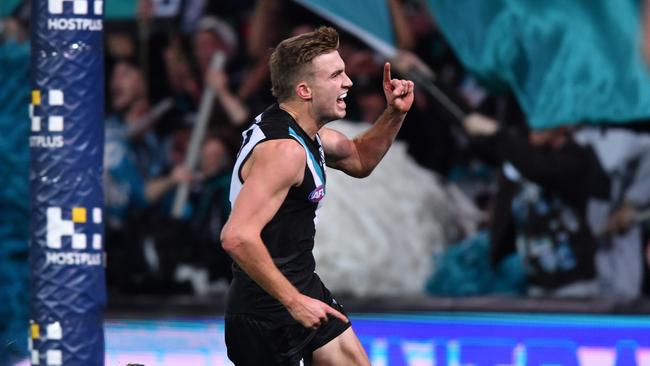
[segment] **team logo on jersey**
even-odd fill
[[[311,193],[310,193],[308,197],[310,201],[315,202],[319,202],[325,195],[325,190],[323,185],[316,187]]]

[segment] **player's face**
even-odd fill
[[[344,100],[348,91],[352,85],[352,82],[345,72],[345,64],[337,51],[329,52],[318,56],[312,60],[312,77],[309,83],[312,93],[312,111],[317,120],[323,123],[339,119],[344,118],[346,114],[346,104]]]

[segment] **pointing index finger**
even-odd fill
[[[386,62],[384,66],[383,78],[383,82],[385,87],[390,88],[391,84],[390,83],[391,78],[390,63],[388,62]]]

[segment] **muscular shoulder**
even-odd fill
[[[262,155],[268,157],[272,157],[284,160],[301,160],[303,164],[306,158],[305,151],[301,144],[295,140],[290,138],[280,139],[268,140],[260,143],[256,148],[256,154]]]
[[[293,181],[298,185],[302,180],[306,162],[306,154],[304,148],[296,141],[292,139],[279,139],[275,140],[268,140],[257,145],[254,150],[251,157],[250,166],[248,170],[253,169],[265,172],[272,175]]]

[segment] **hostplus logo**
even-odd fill
[[[62,134],[64,130],[64,117],[55,112],[46,117],[42,116],[40,112],[43,104],[40,90],[32,90],[32,102],[29,107],[29,116],[31,120],[31,126],[32,136],[30,136],[30,147],[55,148],[60,148],[64,146],[64,140]],[[47,104],[51,107],[62,107],[64,104],[64,94],[62,90],[54,89],[48,91],[47,96]]]
[[[46,211],[47,222],[46,227],[46,263],[61,265],[102,265],[103,260],[101,227],[102,221],[102,209],[93,207],[90,219],[88,209],[81,207],[74,207],[70,210],[65,210],[60,207],[48,207]]]
[[[49,30],[72,30],[99,31],[103,29],[103,25],[101,17],[98,19],[91,19],[87,17],[92,14],[100,17],[103,13],[103,1],[93,0],[48,0],[48,13],[55,16],[48,17],[47,24]],[[72,17],[56,17],[56,15],[63,15],[64,13],[68,16],[71,12]]]
[[[63,355],[61,349],[49,349],[42,353],[39,350],[44,343],[48,341],[61,341],[63,338],[63,334],[61,324],[58,322],[53,322],[45,325],[44,329],[41,329],[38,323],[30,320],[30,332],[28,340],[28,349],[31,355],[31,364],[34,365],[59,366],[63,365]]]

